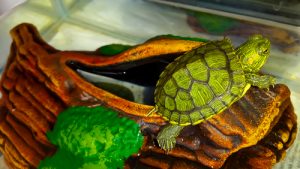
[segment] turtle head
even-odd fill
[[[267,60],[270,54],[270,41],[266,38],[261,35],[251,35],[247,41],[237,48],[236,52],[239,57],[242,64],[243,70],[246,72],[258,72],[265,63]]]

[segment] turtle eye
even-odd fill
[[[269,50],[267,49],[262,49],[264,50],[259,50],[258,53],[260,55],[265,55],[269,54]]]
[[[263,43],[259,43],[258,45],[257,52],[259,55],[265,55],[269,54],[269,46],[268,48],[267,44]]]
[[[269,53],[269,49],[265,49],[267,50],[263,50],[265,51],[262,53],[267,54]]]

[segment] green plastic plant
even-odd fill
[[[47,133],[48,138],[52,143],[58,147],[57,151],[52,157],[48,157],[41,162],[39,168],[48,169],[63,169],[70,168],[74,169],[79,168],[86,169],[99,168],[103,169],[107,168],[110,169],[123,168],[124,162],[130,155],[138,152],[143,142],[143,136],[141,135],[139,125],[134,121],[124,117],[120,118],[117,112],[107,108],[103,107],[90,108],[86,107],[72,107],[63,112],[59,115],[53,131]]]

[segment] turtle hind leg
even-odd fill
[[[175,147],[176,143],[176,138],[180,133],[184,126],[174,125],[168,125],[162,129],[158,134],[157,139],[159,145],[162,149],[166,151],[170,151]]]

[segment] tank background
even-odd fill
[[[95,50],[99,47],[107,44],[116,43],[129,44],[131,45],[139,43],[157,35],[166,34],[172,34],[182,36],[200,37],[213,40],[223,38],[223,34],[215,35],[204,32],[197,32],[191,28],[187,21],[188,16],[185,10],[156,4],[140,0],[117,0],[113,1],[105,0],[100,1],[92,0],[46,0],[42,1],[38,0],[30,0],[15,8],[9,13],[0,16],[0,70],[2,70],[9,52],[10,40],[9,30],[16,25],[23,22],[30,22],[37,26],[43,37],[48,42],[55,47],[61,50]],[[263,71],[274,75],[278,77],[280,83],[284,83],[288,85],[292,92],[292,100],[299,118],[300,104],[300,87],[296,87],[300,85],[300,53],[285,53],[273,47],[271,50],[271,56]],[[300,140],[296,139],[295,143],[290,149],[286,158],[300,158],[300,152],[297,150],[300,145]],[[235,46],[245,39],[238,36],[232,36]],[[282,162],[275,166],[275,168],[282,168]],[[290,164],[292,168],[297,168],[296,164]],[[299,29],[295,34],[300,35]],[[4,164],[0,161],[0,166]]]

